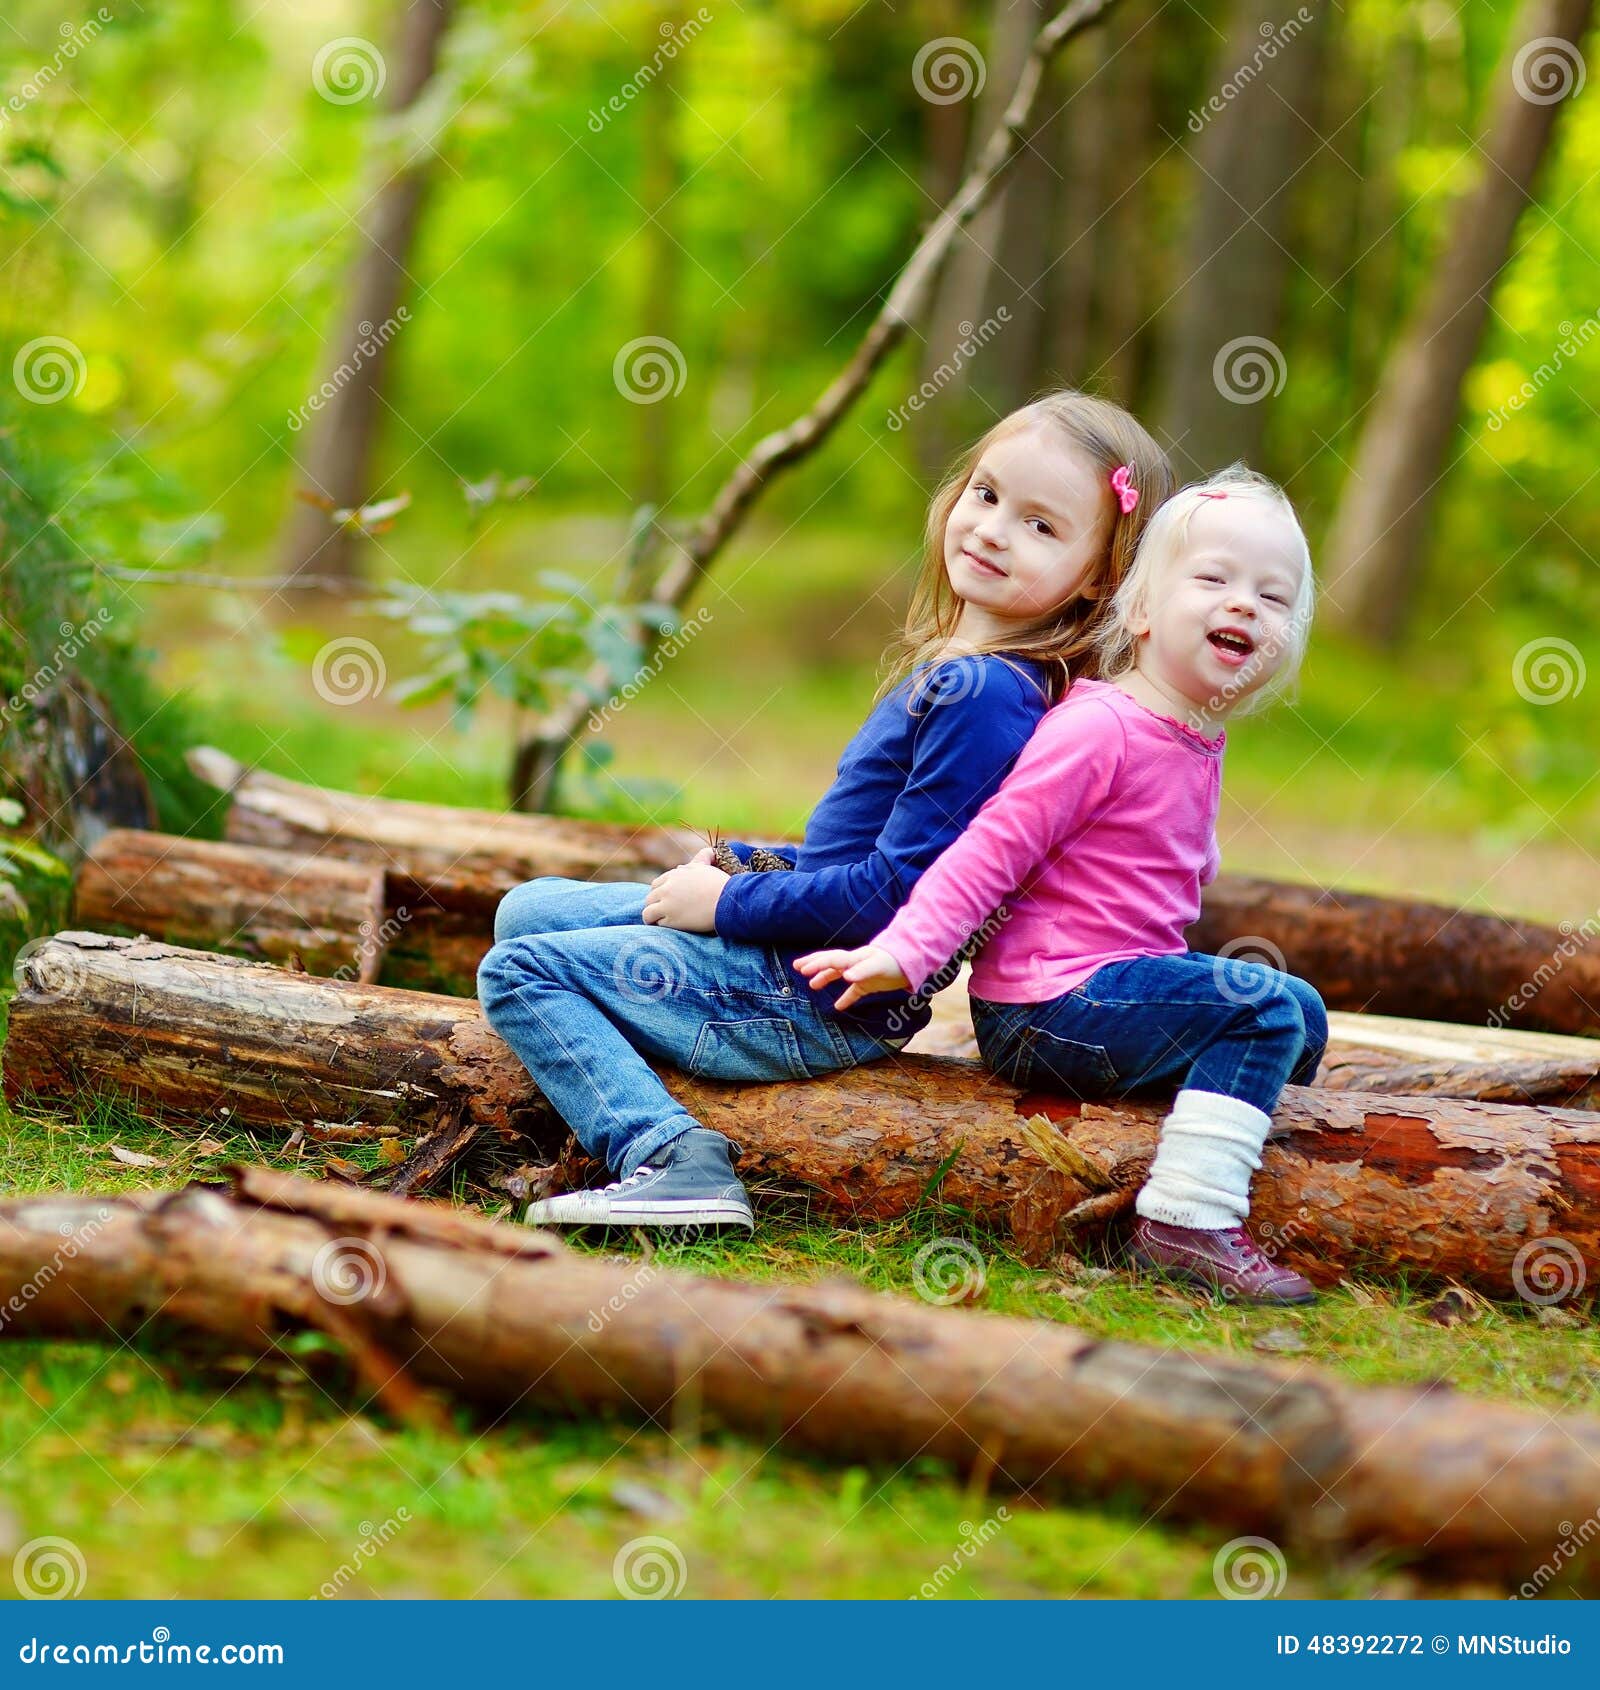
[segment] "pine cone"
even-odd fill
[[[754,872],[793,870],[796,865],[773,852],[761,847],[754,848],[748,863],[741,861],[726,843],[719,843],[714,848],[714,865],[730,875]]]

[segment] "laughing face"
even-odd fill
[[[1280,514],[1248,498],[1208,498],[1190,519],[1187,541],[1152,586],[1150,610],[1142,632],[1137,669],[1169,698],[1219,718],[1271,679],[1288,659],[1294,644],[1294,611],[1305,567],[1300,533]]]
[[[969,641],[995,637],[1048,616],[1079,597],[1102,551],[1112,518],[1112,498],[1100,469],[1056,428],[1037,425],[1003,437],[987,447],[945,525],[944,562],[953,591],[964,602],[957,632]]]

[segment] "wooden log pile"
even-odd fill
[[[305,856],[275,847],[222,844],[132,830],[106,834],[78,871],[74,919],[87,930],[126,930],[183,944],[217,948],[364,981],[473,992],[476,967],[491,941],[492,904],[444,908],[423,891],[415,910],[387,890],[389,870],[321,855]],[[1478,1030],[1333,1012],[1333,1044],[1317,1083],[1346,1089],[1443,1095],[1492,1101],[1590,1106],[1600,1102],[1600,1041],[1526,1032]],[[934,1022],[911,1047],[932,1054],[977,1057],[963,982],[933,1000]]]
[[[114,1196],[50,1195],[0,1202],[0,1305],[11,1309],[4,1335],[124,1344],[160,1332],[190,1349],[209,1343],[266,1354],[295,1331],[320,1330],[339,1341],[367,1389],[397,1417],[425,1419],[438,1392],[494,1408],[668,1422],[684,1393],[717,1425],[838,1461],[894,1464],[929,1455],[1008,1493],[1111,1500],[1268,1538],[1293,1553],[1399,1552],[1430,1569],[1510,1582],[1529,1576],[1592,1506],[1600,1480],[1600,1422],[1463,1398],[1443,1387],[1357,1388],[1310,1368],[1105,1340],[1063,1324],[924,1305],[836,1283],[805,1287],[712,1280],[570,1252],[546,1236],[439,1207],[250,1168],[231,1170],[228,1185]],[[1597,1551],[1586,1543],[1562,1575],[1580,1589],[1595,1584]]]
[[[1600,945],[1582,928],[1570,930],[1410,900],[1224,875],[1206,889],[1201,920],[1187,935],[1193,949],[1276,959],[1318,987],[1330,1008],[1579,1035],[1600,1035]],[[601,880],[648,879],[689,857],[705,840],[687,830],[624,826],[388,800],[325,790],[247,768],[213,747],[190,752],[190,767],[231,796],[226,826],[228,840],[378,864],[389,872],[391,901],[411,904],[413,938],[435,927],[440,945],[424,945],[459,978],[471,978],[497,899],[514,885],[542,874]],[[431,984],[420,972],[410,984]]]
[[[528,1135],[547,1161],[562,1152],[567,1135],[473,1001],[297,974],[259,962],[106,935],[63,933],[27,955],[4,1049],[4,1090],[10,1100],[74,1105],[88,1090],[122,1095],[179,1120],[213,1126],[225,1110],[235,1125],[358,1137],[386,1134],[417,1142],[411,1170],[438,1171],[482,1134]],[[1600,1269],[1600,1115],[1583,1111],[1292,1087],[1284,1095],[1253,1195],[1254,1223],[1282,1258],[1324,1284],[1351,1273],[1457,1280],[1503,1297],[1524,1290],[1549,1256],[1568,1254],[1593,1284]],[[939,1198],[1009,1232],[1024,1258],[1038,1262],[1128,1209],[1153,1153],[1161,1107],[1154,1104],[1084,1104],[1014,1089],[972,1063],[907,1055],[813,1081],[757,1086],[726,1085],[664,1070],[661,1077],[687,1110],[745,1147],[744,1170],[757,1186],[802,1193],[824,1211],[868,1222],[906,1216],[935,1185]]]

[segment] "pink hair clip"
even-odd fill
[[[1200,491],[1198,496],[1208,499],[1213,499],[1220,500],[1225,499],[1229,496],[1226,491]]]
[[[1110,485],[1118,500],[1121,512],[1125,514],[1132,513],[1139,501],[1139,491],[1131,485],[1132,464],[1124,464],[1113,471],[1110,477]]]

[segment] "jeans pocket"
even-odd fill
[[[1027,1036],[1028,1020],[1026,1011],[1001,1010],[973,1001],[972,1017],[980,1053],[986,1066],[999,1077],[1024,1089],[1029,1083],[1030,1055]]]
[[[699,1032],[686,1069],[692,1076],[739,1082],[768,1082],[809,1078],[795,1028],[781,1016],[706,1022]]]
[[[1065,1038],[1041,1028],[1032,1028],[1024,1037],[1026,1080],[1022,1082],[1036,1087],[1057,1086],[1069,1095],[1090,1100],[1107,1096],[1116,1089],[1120,1077],[1106,1048],[1102,1045]]]

